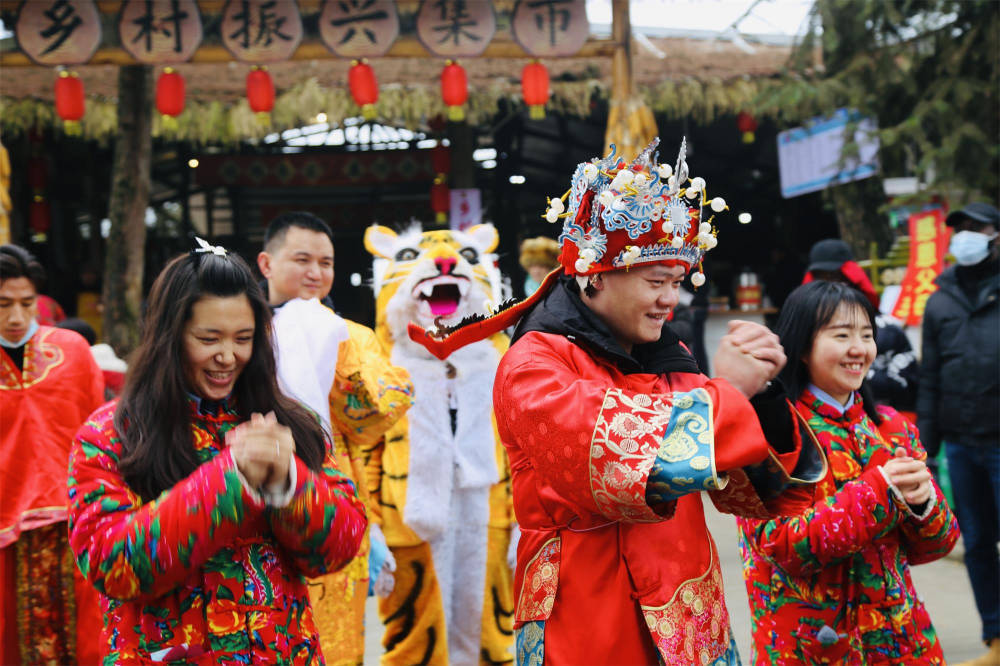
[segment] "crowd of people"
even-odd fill
[[[334,235],[322,220],[308,213],[283,214],[271,222],[256,262],[262,281],[238,255],[202,240],[166,265],[147,294],[138,347],[123,361],[84,324],[40,303],[45,271],[31,254],[17,245],[0,246],[0,599],[0,664],[361,664],[365,659],[365,599],[377,595],[386,664],[739,664],[734,632],[750,632],[754,664],[945,664],[941,642],[911,576],[910,567],[944,557],[961,538],[987,653],[969,664],[1000,664],[1000,390],[1000,213],[991,205],[974,203],[949,215],[954,260],[926,305],[919,362],[903,331],[879,313],[876,292],[844,242],[830,238],[813,247],[803,284],[790,293],[773,328],[734,319],[711,359],[691,341],[701,334],[670,320],[705,280],[703,258],[715,245],[725,200],[709,197],[704,179],[690,177],[683,146],[674,165],[655,162],[656,141],[630,163],[614,154],[578,165],[565,195],[550,198],[546,218],[561,222],[559,238],[526,242],[524,298],[500,304],[501,282],[492,257],[498,234],[491,224],[460,231],[369,228],[364,245],[373,254],[377,318],[374,331],[333,311]],[[733,626],[724,598],[718,549],[706,525],[702,496],[737,521],[752,626]],[[953,480],[954,507],[934,478],[941,450]]]

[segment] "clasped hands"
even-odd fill
[[[290,429],[278,423],[273,411],[265,415],[253,413],[250,420],[239,425],[226,433],[226,443],[239,470],[250,485],[256,489],[265,488],[280,492],[288,486],[289,468],[295,448],[293,437]]]
[[[909,455],[903,447],[896,447],[894,454],[896,456],[881,466],[888,480],[899,490],[907,504],[913,507],[920,507],[930,500],[932,490],[931,473],[924,461],[915,459]]]
[[[769,382],[776,377],[786,363],[786,357],[777,335],[761,324],[739,320],[731,320],[728,324],[728,333],[722,339],[713,361],[716,371],[715,376],[726,380],[749,398],[764,390]]]

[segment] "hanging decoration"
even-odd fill
[[[40,136],[35,132],[29,138],[29,155],[26,171],[27,181],[31,194],[31,200],[28,207],[28,226],[34,236],[46,235],[51,225],[51,209],[46,197],[48,181],[48,165],[44,151],[44,145]]]
[[[55,104],[57,113],[64,123],[64,130],[67,135],[79,135],[81,131],[80,122],[85,112],[84,86],[76,73],[61,70],[55,83]]]
[[[185,81],[181,74],[171,67],[166,67],[157,80],[155,101],[157,109],[162,116],[163,122],[172,127],[176,125],[176,117],[183,112],[185,105]]]
[[[450,173],[450,151],[449,147],[440,144],[431,149],[431,162],[435,175],[446,175]]]
[[[431,187],[430,194],[430,199],[431,207],[435,214],[435,221],[442,224],[447,222],[449,209],[451,205],[449,188],[447,184],[447,178],[442,174],[438,174],[435,178]]]
[[[246,92],[249,105],[252,111],[257,114],[258,122],[265,124],[270,124],[270,113],[274,107],[275,91],[271,77],[265,66],[253,66],[246,79]]]
[[[758,124],[755,118],[750,114],[744,111],[740,111],[737,116],[737,127],[741,135],[742,142],[746,144],[753,143],[755,139],[755,132],[758,128]]]
[[[534,60],[523,68],[521,82],[523,98],[529,109],[529,117],[534,120],[539,120],[545,118],[545,106],[550,96],[549,83],[549,74],[547,68],[537,60]]]
[[[464,105],[468,98],[467,76],[464,67],[452,60],[447,60],[441,75],[441,88],[442,98],[448,109],[448,117],[450,121],[459,122],[465,119]]]
[[[375,105],[378,99],[378,90],[377,81],[373,69],[365,59],[353,61],[348,73],[348,86],[353,100],[361,108],[363,119],[372,120],[376,117]]]

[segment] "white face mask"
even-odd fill
[[[996,237],[995,233],[991,235],[972,231],[959,231],[951,238],[949,251],[955,258],[958,264],[965,266],[975,265],[986,259],[990,252],[989,243]]]

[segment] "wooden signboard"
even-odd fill
[[[536,57],[571,56],[579,52],[589,36],[589,23],[587,17],[585,0],[518,0],[512,16],[511,25],[514,38],[525,51]]]
[[[303,26],[297,3],[292,0],[228,0],[223,11],[220,30],[223,43],[228,51],[237,59],[246,62],[261,63],[288,60],[298,47],[303,37]]]
[[[202,42],[203,32],[200,12],[195,0],[125,0],[119,16],[118,31],[122,47],[138,62],[153,64],[173,64],[189,61]]]
[[[25,0],[20,7],[15,27],[15,34],[19,47],[34,63],[42,65],[75,65],[85,63],[93,56],[100,44],[102,35],[99,12],[93,0]]]
[[[391,0],[324,0],[319,20],[319,31],[322,40],[329,50],[338,56],[355,58],[384,56],[389,50],[399,35],[399,18],[395,2]]]
[[[424,47],[434,55],[447,58],[472,57],[481,55],[492,39],[496,31],[496,20],[491,0],[422,0],[416,21],[417,35]]]

